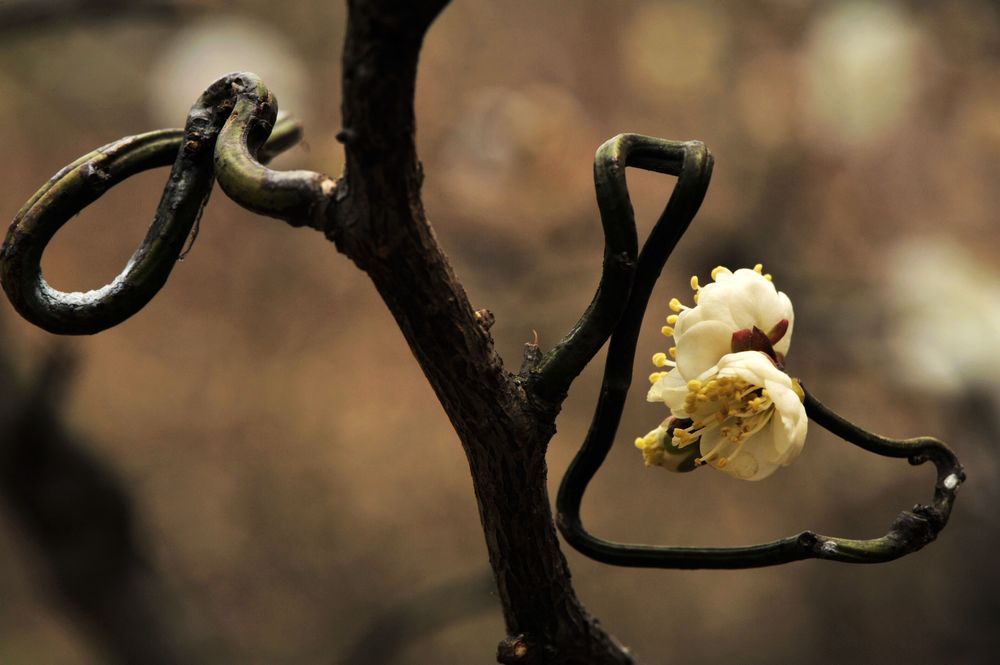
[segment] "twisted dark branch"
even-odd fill
[[[590,477],[583,476],[581,463],[566,474],[559,495],[559,527],[565,538],[577,549],[591,558],[608,564],[632,567],[695,569],[738,569],[779,565],[807,559],[821,559],[846,563],[884,563],[915,552],[934,540],[947,523],[959,487],[965,479],[964,470],[949,447],[939,440],[927,437],[911,439],[892,439],[867,432],[830,411],[807,392],[806,405],[808,415],[820,425],[855,445],[879,455],[907,459],[915,465],[930,461],[934,463],[937,473],[932,505],[916,505],[913,511],[900,512],[883,537],[861,540],[821,535],[808,531],[786,538],[759,545],[723,548],[667,547],[616,543],[595,537],[583,528],[579,513],[579,505]],[[595,439],[588,439],[588,454],[608,450],[595,448]]]
[[[269,149],[265,144],[273,134],[278,103],[257,76],[244,73],[236,90],[234,107],[219,135],[215,151],[215,174],[223,191],[238,204],[254,212],[284,220],[294,226],[308,226],[319,228],[336,196],[336,182],[323,174],[306,170],[278,171],[267,168],[261,162],[275,150],[273,142]]]
[[[899,440],[871,434],[836,415],[807,392],[805,400],[806,413],[821,426],[868,451],[885,456],[909,459],[913,465],[931,460],[938,469],[933,504],[899,514],[884,537],[866,541],[820,535],[807,531],[794,536],[760,545],[726,548],[666,547],[611,542],[592,535],[583,527],[580,511],[584,492],[612,447],[631,382],[636,343],[651,292],[665,262],[700,203],[710,174],[711,161],[707,154],[682,165],[676,189],[666,210],[654,227],[639,256],[636,277],[622,315],[611,337],[600,397],[586,439],[564,476],[557,497],[557,525],[568,543],[587,556],[612,565],[661,568],[746,568],[776,565],[811,558],[853,563],[874,563],[892,560],[916,551],[936,538],[947,522],[958,487],[966,477],[953,452],[943,442],[930,438]],[[616,197],[616,201],[602,202],[602,210],[613,210],[622,224],[633,223],[626,191],[617,188],[606,190],[604,196]],[[662,166],[677,169],[681,146],[695,144],[652,143],[646,149],[651,153],[661,155]],[[599,151],[594,170],[612,170],[609,178],[618,177],[618,162],[608,162]]]
[[[634,167],[665,174],[682,176],[669,205],[652,233],[650,251],[655,247],[665,261],[697,211],[706,190],[713,162],[707,150],[698,142],[681,143],[634,134],[622,134],[607,141],[596,152],[594,167],[594,180],[605,239],[604,265],[599,287],[590,305],[573,329],[542,359],[531,375],[532,388],[547,399],[560,399],[573,381],[608,339],[629,303],[635,269],[637,238],[634,216],[625,176],[626,167]],[[655,271],[650,287],[662,268],[662,261]]]
[[[869,432],[831,411],[807,391],[805,397],[805,409],[810,418],[832,433],[869,452],[887,457],[906,459],[912,465],[920,465],[928,461],[932,462],[937,470],[932,505],[916,505],[912,512],[901,512],[893,523],[888,533],[880,539],[861,541],[817,537],[822,556],[817,557],[836,561],[864,563],[888,561],[916,551],[934,540],[947,523],[959,488],[966,479],[965,472],[957,457],[947,444],[930,436],[907,439],[894,439]]]
[[[642,153],[641,140],[649,140],[635,135],[622,135],[603,144],[595,156],[594,177],[605,242],[602,276],[593,300],[572,330],[550,351],[544,355],[530,377],[533,390],[546,399],[559,401],[574,380],[608,339],[628,301],[634,275],[638,244],[634,215],[625,179],[626,166],[635,166]],[[676,173],[678,165],[663,163],[658,169],[655,164],[649,169],[666,173]]]
[[[242,87],[247,76],[233,73],[213,83],[193,107],[184,130],[162,130],[118,140],[84,156],[59,171],[31,197],[12,222],[0,254],[0,280],[14,307],[28,320],[50,332],[62,334],[94,334],[122,322],[144,307],[165,283],[183,249],[186,240],[199,219],[214,182],[214,156],[216,139],[233,106],[233,92]],[[94,291],[66,293],[53,288],[42,278],[41,259],[46,246],[65,223],[115,185],[134,174],[172,163],[173,167],[148,233],[121,273],[111,283]],[[289,119],[278,124],[273,143],[262,152],[266,158],[291,145],[300,134],[298,124]]]

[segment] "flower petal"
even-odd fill
[[[722,470],[739,479],[753,481],[764,479],[772,474],[780,466],[775,460],[776,456],[774,449],[771,430],[774,424],[773,418],[763,429],[750,437],[744,444],[738,453],[734,454]]]
[[[736,325],[742,328],[759,327],[764,330],[769,330],[780,320],[787,317],[783,302],[772,283],[751,270],[741,269],[734,273],[734,278],[726,285],[731,284],[731,318]]]
[[[731,350],[732,329],[720,321],[708,320],[696,324],[677,339],[677,368],[682,376],[689,380],[696,378],[719,363],[719,360]]]
[[[774,448],[777,455],[774,461],[782,465],[786,465],[796,458],[802,449],[807,432],[808,418],[803,405],[798,396],[791,389],[778,385],[774,382],[768,381],[766,387],[775,407],[775,413],[772,420],[774,430],[773,437]]]
[[[704,457],[708,455],[718,447],[719,447],[718,453],[723,457],[731,446],[726,442],[719,445],[723,440],[718,428],[715,428],[703,434],[699,440],[699,447],[700,457]]]
[[[728,462],[728,464],[722,470],[732,476],[741,480],[754,481],[762,480],[770,476],[780,466],[752,455],[745,451],[743,451]]]
[[[687,383],[681,375],[677,368],[673,368],[652,385],[647,394],[647,401],[664,403],[673,410],[682,408],[687,392]]]
[[[786,332],[780,340],[774,344],[774,349],[783,355],[787,355],[790,345],[793,330],[794,318],[793,310],[791,302],[787,295],[781,291],[777,294],[783,314],[782,318],[787,320],[788,324]]]
[[[728,376],[740,378],[748,383],[764,387],[766,381],[772,381],[780,385],[785,384],[790,390],[791,382],[789,377],[775,366],[768,356],[761,352],[751,350],[741,352],[725,354],[718,362],[718,375],[723,376]]]
[[[666,435],[656,441],[657,465],[668,448],[692,452],[688,462],[693,464],[696,452],[712,466],[738,479],[759,480],[770,476],[779,466],[789,464],[802,450],[808,423],[800,392],[789,375],[778,367],[789,348],[794,319],[791,302],[769,279],[755,270],[741,269],[733,272],[721,267],[713,271],[713,282],[699,287],[696,278],[691,281],[696,291],[696,307],[686,308],[673,301],[671,307],[678,315],[668,319],[676,345],[676,367],[659,378],[646,396],[651,401],[662,401],[670,408],[675,424],[685,428],[677,435],[686,442],[680,446],[666,445]],[[644,455],[653,453],[649,435],[643,439]]]

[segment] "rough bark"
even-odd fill
[[[567,565],[559,547],[546,488],[545,453],[560,404],[531,394],[520,377],[504,369],[488,330],[490,315],[474,311],[428,224],[419,193],[424,174],[416,153],[413,99],[418,57],[424,34],[448,0],[351,0],[343,64],[343,129],[340,136],[346,147],[346,173],[340,188],[343,198],[332,210],[325,233],[369,276],[391,312],[457,432],[468,459],[489,554],[509,635],[498,648],[498,660],[503,663],[628,664],[634,661],[586,612],[573,590]]]

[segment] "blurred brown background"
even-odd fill
[[[930,497],[933,470],[871,456],[813,428],[801,459],[761,484],[740,483],[709,470],[679,477],[644,467],[631,442],[663,419],[662,408],[644,402],[650,355],[666,346],[657,331],[671,295],[686,296],[689,275],[762,263],[797,306],[790,367],[825,403],[862,425],[893,436],[937,435],[952,443],[970,479],[941,541],[899,562],[870,568],[815,562],[737,573],[613,569],[567,552],[580,596],[602,623],[647,663],[986,663],[1000,645],[999,517],[1000,293],[1000,12],[989,2],[816,2],[805,0],[730,2],[455,0],[429,32],[418,80],[418,136],[428,213],[475,306],[494,311],[496,346],[514,368],[534,328],[549,347],[577,320],[597,285],[602,245],[591,180],[592,152],[622,130],[706,142],[716,157],[715,178],[701,213],[665,270],[640,342],[634,388],[616,445],[584,503],[589,528],[606,537],[663,544],[722,545],[765,541],[807,528],[856,538],[880,535],[897,512]],[[503,632],[499,613],[481,582],[487,559],[465,461],[458,440],[368,280],[318,234],[243,212],[216,190],[193,250],[150,306],[127,323],[93,338],[55,340],[1,308],[3,354],[25,376],[54,343],[80,357],[65,419],[116,472],[130,493],[144,545],[203,656],[217,663],[339,663],[366,633],[399,645],[396,664],[488,663]],[[275,164],[340,173],[339,62],[344,23],[342,2],[178,2],[176,13],[71,15],[0,26],[1,210],[9,217],[58,167],[119,136],[183,123],[186,108],[210,81],[231,69],[255,70],[306,126],[306,144]],[[0,664],[95,664],[105,659],[53,600],[42,559],[0,507]],[[64,291],[97,288],[118,272],[145,232],[166,173],[157,170],[121,184],[64,229],[45,256],[46,278]],[[599,361],[574,385],[549,456],[553,491],[585,431],[597,396]],[[642,231],[647,231],[673,186],[671,180],[632,171],[630,181]],[[425,620],[447,606],[459,608],[442,629]]]

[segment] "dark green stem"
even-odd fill
[[[702,188],[693,207],[678,211],[676,202],[671,213],[678,215],[670,223],[671,242],[667,254],[683,233],[701,202],[711,169],[711,157],[702,144],[695,142],[682,143],[634,134],[621,134],[605,142],[596,153],[594,167],[595,185],[605,239],[605,247],[602,277],[594,298],[575,326],[541,361],[530,375],[530,382],[535,393],[551,401],[561,401],[569,386],[594,356],[611,334],[628,304],[636,269],[637,237],[634,216],[625,178],[625,169],[630,166],[671,175],[680,175],[685,160],[699,163],[699,175],[703,177]],[[682,189],[691,183],[678,183],[677,188]]]
[[[295,226],[310,226],[319,229],[325,221],[328,207],[336,197],[336,182],[323,174],[305,170],[277,171],[264,167],[258,159],[258,152],[271,132],[277,110],[276,100],[259,79],[251,74],[243,74],[237,84],[239,88],[233,110],[219,136],[215,153],[216,176],[220,185],[228,196],[242,206],[254,212],[284,220]]]
[[[563,535],[572,546],[593,559],[613,565],[635,567],[697,569],[738,569],[776,565],[812,558],[851,563],[878,563],[893,560],[916,551],[934,540],[947,523],[958,489],[965,479],[964,470],[948,446],[935,438],[893,439],[868,432],[830,411],[807,391],[804,400],[807,413],[816,423],[851,443],[878,455],[907,459],[914,465],[930,461],[937,467],[937,474],[932,505],[917,505],[913,511],[899,513],[884,537],[862,540],[825,536],[806,531],[791,537],[759,545],[724,548],[669,547],[617,543],[595,537],[584,528],[580,515],[582,499],[588,484],[604,460],[613,443],[630,383],[636,340],[651,288],[666,256],[653,244],[659,229],[655,228],[640,257],[636,282],[626,311],[611,340],[601,395],[588,436],[562,481],[557,498],[557,523]]]
[[[193,107],[184,130],[167,129],[121,139],[84,156],[61,170],[31,197],[12,222],[0,255],[0,280],[11,302],[26,319],[50,332],[61,334],[93,334],[118,324],[139,311],[162,288],[183,249],[184,243],[200,216],[212,188],[216,138],[232,107],[233,85],[242,75],[231,74],[213,83]],[[89,292],[62,292],[51,287],[42,277],[41,260],[45,249],[58,230],[70,219],[112,187],[136,173],[174,163],[149,231],[123,271],[109,284]],[[276,130],[272,148],[264,148],[269,157],[301,133],[294,120],[284,120]]]

